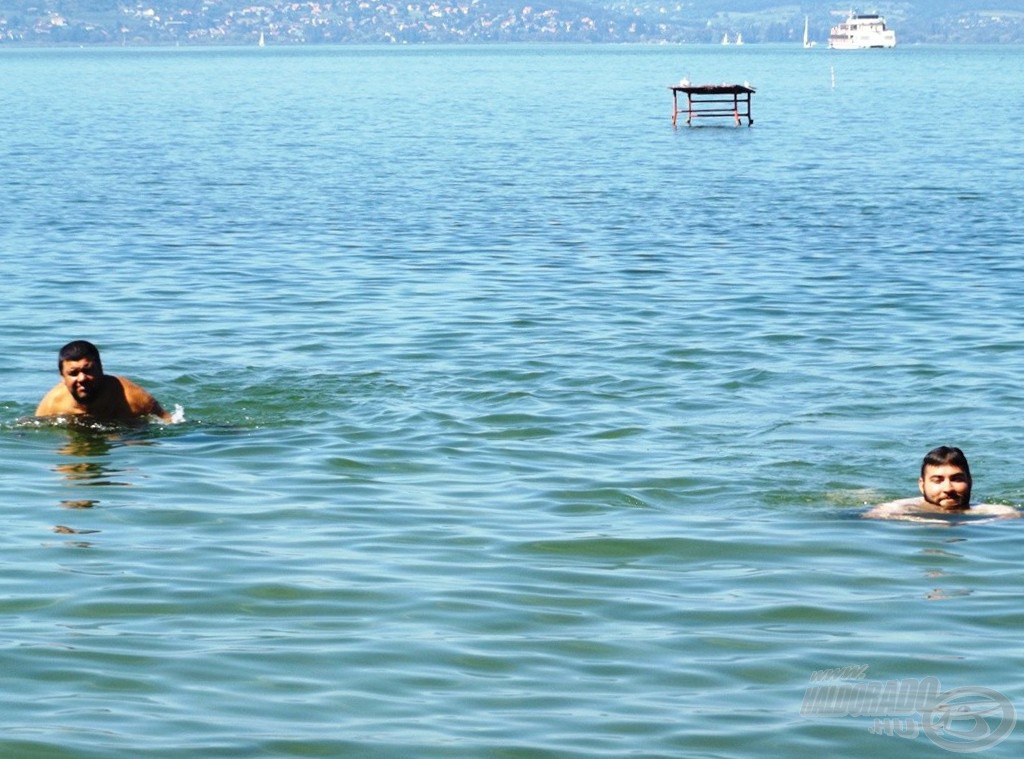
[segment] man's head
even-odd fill
[[[67,344],[61,348],[58,358],[58,368],[63,382],[72,396],[77,402],[87,406],[95,397],[100,388],[103,375],[103,370],[98,349],[90,342],[83,340],[77,340]]]
[[[63,363],[66,361],[76,361],[87,358],[93,361],[94,364],[102,374],[102,366],[99,352],[97,347],[89,341],[83,340],[76,340],[66,344],[60,349],[58,357],[58,371],[63,373]]]
[[[956,447],[940,446],[927,453],[922,462],[919,489],[926,502],[947,510],[960,510],[969,508],[972,480],[967,459],[962,450]]]

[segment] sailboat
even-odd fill
[[[261,30],[258,43],[259,48],[260,47],[265,47],[265,37],[263,32]]]
[[[728,33],[725,33],[722,38],[721,43],[723,45],[729,45],[730,43],[728,37]]]
[[[809,23],[808,18],[809,17],[805,16],[805,25],[803,37],[803,48],[809,48],[814,47],[816,43],[809,40]]]
[[[737,33],[735,45],[743,45],[742,33]]]

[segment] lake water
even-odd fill
[[[1021,48],[912,47],[852,53],[753,46],[24,50],[0,50],[0,242],[6,359],[0,367],[0,452],[6,533],[0,576],[0,755],[17,759],[260,757],[438,758],[932,756],[985,748],[985,756],[1019,756],[1012,706],[1022,707],[1021,523],[925,525],[859,519],[866,505],[914,494],[921,455],[939,443],[963,446],[973,463],[976,499],[1018,506],[1024,501],[1024,299]],[[56,350],[76,337],[99,344],[107,370],[133,378],[186,418],[172,427],[72,429],[26,421],[56,377]],[[831,714],[807,700],[815,672],[848,667],[843,685],[938,682],[947,701],[964,692],[999,706],[971,737],[972,720],[925,713]],[[697,83],[751,82],[754,127],[710,120],[672,129],[669,85],[686,77]]]

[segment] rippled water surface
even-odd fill
[[[740,47],[325,48],[276,50],[0,51],[0,243],[6,360],[0,368],[0,453],[6,536],[0,575],[0,755],[17,759],[147,757],[660,757],[933,756],[984,748],[986,756],[1018,756],[1020,731],[987,746],[964,718],[929,727],[930,715],[816,714],[805,699],[815,672],[847,666],[870,682],[938,680],[942,688],[995,691],[1003,732],[1021,705],[1020,523],[927,525],[860,520],[866,505],[913,494],[921,454],[938,443],[960,444],[971,458],[977,499],[1018,506],[1024,499],[1021,419],[1024,151],[1019,136],[1021,48],[908,47],[858,54],[751,45]],[[28,418],[56,377],[58,346],[80,336],[100,345],[107,370],[132,377],[187,420],[171,427],[42,426]],[[752,82],[754,127],[709,123],[673,130],[668,85],[685,76],[696,82]]]

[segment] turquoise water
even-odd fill
[[[1020,523],[931,526],[859,520],[866,505],[914,494],[919,457],[935,444],[960,444],[970,455],[978,500],[1024,503],[1022,348],[1021,48],[907,47],[861,54],[750,45],[746,47],[518,47],[381,49],[9,51],[0,52],[0,225],[7,359],[0,368],[0,454],[7,536],[0,575],[0,755],[14,757],[641,757],[942,756],[952,751],[926,736],[885,735],[870,717],[801,713],[813,673],[848,666],[877,682],[938,679],[943,689],[990,688],[1021,708]],[[54,381],[56,349],[74,337],[96,341],[109,371],[132,377],[187,420],[171,427],[64,429],[25,420]],[[696,82],[751,81],[755,127],[672,128],[669,85],[685,76]],[[1017,756],[1020,730],[984,755]]]

